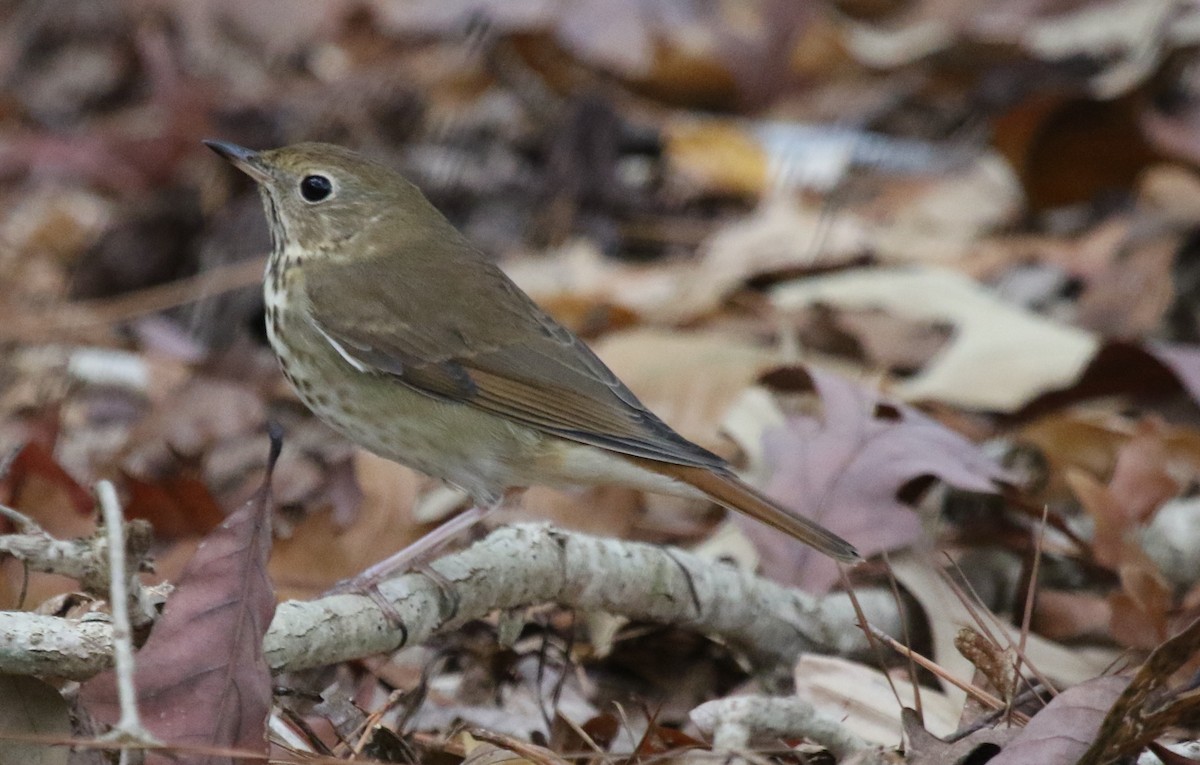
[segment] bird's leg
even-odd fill
[[[446,600],[452,604],[450,612],[456,611],[458,598],[451,583],[427,565],[433,555],[480,520],[490,511],[501,506],[522,492],[522,488],[515,488],[507,491],[497,499],[485,504],[476,503],[471,508],[443,523],[422,537],[386,559],[371,566],[356,576],[339,582],[325,594],[355,592],[367,594],[391,621],[398,626],[403,626],[399,615],[387,600],[379,593],[378,585],[395,574],[415,569],[419,570],[435,583]]]
[[[452,540],[480,520],[495,505],[483,507],[474,504],[472,507],[438,526],[429,533],[387,558],[371,566],[356,576],[337,583],[324,594],[362,593],[368,596],[392,624],[406,633],[403,620],[397,611],[378,589],[379,584],[399,572],[405,572],[416,569],[425,574],[437,587],[444,600],[451,604],[450,613],[457,611],[458,599],[450,583],[426,565],[430,557]]]
[[[389,557],[372,565],[354,577],[337,582],[325,595],[351,592],[374,592],[379,584],[399,572],[405,572],[428,561],[430,557],[481,519],[497,504],[485,506],[476,505],[446,521],[428,533]]]

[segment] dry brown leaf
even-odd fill
[[[266,406],[259,393],[245,383],[196,375],[150,411],[150,415],[137,425],[129,436],[127,452],[122,461],[122,468],[132,474],[144,477],[156,475],[162,465],[172,463],[171,453],[200,458],[223,440],[262,432],[266,422]]]
[[[1092,551],[1097,562],[1115,571],[1126,557],[1129,544],[1129,537],[1134,527],[1133,520],[1108,488],[1094,477],[1077,470],[1067,472],[1066,480],[1083,508],[1092,516],[1095,526],[1092,542]]]
[[[989,761],[993,765],[1027,765],[1034,762],[1044,765],[1075,765],[1095,739],[1100,730],[1106,714],[1129,684],[1129,679],[1117,677],[1098,677],[1071,688],[1058,695],[1042,710],[1031,719],[1029,723],[999,755]]]
[[[1143,488],[1152,483],[1151,494],[1133,498],[1142,505],[1130,505],[1128,500],[1123,502],[1113,490],[1085,473],[1073,470],[1068,473],[1067,480],[1082,505],[1092,517],[1095,525],[1092,543],[1092,551],[1096,561],[1118,573],[1122,590],[1111,595],[1112,633],[1118,641],[1128,646],[1149,648],[1165,638],[1168,616],[1174,600],[1170,586],[1141,545],[1138,533],[1144,526],[1144,516],[1161,506],[1164,482],[1170,488],[1167,494],[1173,496],[1178,486],[1172,481],[1143,481]],[[1154,472],[1162,470],[1159,465],[1137,465],[1137,457],[1125,457],[1125,470],[1120,469],[1122,459],[1119,455],[1118,466],[1127,495],[1134,489],[1137,479],[1131,475],[1140,468]],[[1126,456],[1148,448],[1144,439],[1131,441],[1121,451]],[[1144,505],[1147,499],[1159,500],[1156,504]]]
[[[904,765],[958,765],[979,760],[985,761],[992,756],[1017,734],[1018,729],[1009,727],[984,728],[975,730],[966,736],[947,742],[926,732],[915,710],[907,708],[904,712],[906,740]]]
[[[587,317],[590,313],[613,310],[658,324],[680,323],[714,310],[725,293],[718,294],[686,276],[681,277],[679,263],[641,265],[623,263],[604,256],[593,242],[575,241],[553,251],[531,258],[514,259],[503,264],[507,274],[539,304],[552,308],[566,308],[565,321],[573,315]],[[585,326],[571,325],[573,330],[584,330]]]
[[[1049,639],[1066,643],[1080,641],[1098,641],[1110,638],[1113,616],[1113,606],[1110,600],[1102,596],[1086,592],[1042,589],[1037,592],[1031,624],[1031,630]]]
[[[1166,637],[1169,624],[1168,620],[1174,604],[1174,596],[1158,571],[1141,566],[1127,565],[1119,572],[1122,590],[1111,593],[1108,598],[1110,609],[1109,637],[1118,644],[1136,649],[1148,650],[1158,644]]]
[[[1112,477],[1108,487],[1116,501],[1120,503],[1133,523],[1147,524],[1161,505],[1179,494],[1184,484],[1190,482],[1196,473],[1194,467],[1180,480],[1172,475],[1172,458],[1166,425],[1155,417],[1147,417],[1137,423],[1132,438],[1119,449]]]
[[[41,442],[30,442],[17,454],[6,476],[0,477],[0,501],[22,512],[34,520],[50,535],[60,540],[90,536],[97,529],[91,496],[62,467]],[[27,570],[20,561],[11,558],[0,561],[0,608],[33,608],[52,597],[77,590],[79,585],[73,578]],[[7,529],[9,521],[0,519],[0,529]]]
[[[750,215],[719,228],[701,247],[700,260],[682,279],[688,287],[682,295],[691,314],[717,307],[723,298],[757,274],[848,263],[872,251],[875,240],[871,227],[856,212],[843,210],[831,216],[825,208],[811,203],[797,202],[786,196],[772,196],[766,198]],[[689,315],[679,308],[681,317]]]
[[[850,352],[859,358],[852,359],[872,370],[881,370],[889,374],[905,373],[925,367],[953,337],[953,331],[944,324],[906,320],[881,310],[844,310],[818,305],[798,317],[800,341],[804,346],[844,357]]]
[[[266,568],[271,546],[270,472],[278,455],[279,441],[275,440],[269,462],[268,477],[257,496],[233,514],[201,544],[168,598],[164,612],[138,654],[134,679],[144,723],[154,736],[172,746],[236,747],[267,754],[266,723],[271,704],[271,676],[262,652],[262,641],[275,610],[275,596]],[[120,718],[115,673],[110,670],[82,684],[80,698],[94,718],[111,725]],[[147,763],[168,763],[175,759],[172,753],[149,751],[146,756]]]
[[[768,158],[761,143],[739,126],[731,122],[707,120],[703,121],[689,120],[670,123],[665,129],[666,153],[676,172],[690,184],[711,192],[757,196],[767,188],[769,177]]]
[[[1087,282],[1076,306],[1076,322],[1082,327],[1106,337],[1121,339],[1136,339],[1152,335],[1158,329],[1177,295],[1173,281],[1176,258],[1186,234],[1182,231],[1168,230],[1152,236],[1131,237],[1116,251],[1120,256],[1101,272],[1092,276]]]
[[[124,476],[123,487],[128,495],[125,513],[128,519],[140,518],[150,522],[157,537],[162,540],[173,540],[181,537],[205,535],[218,525],[226,515],[205,484],[196,475],[176,474],[154,481],[143,480],[131,475]]]
[[[72,733],[68,704],[55,688],[39,679],[29,676],[0,675],[0,765],[67,765],[70,751],[67,747],[30,744],[7,740],[7,736],[34,736],[69,738]]]
[[[871,247],[873,255],[885,263],[960,266],[975,252],[977,240],[990,233],[1008,227],[1018,219],[1025,205],[1017,177],[1007,162],[993,152],[984,152],[967,162],[947,148],[943,157],[935,156],[926,168],[927,173],[909,178],[890,179],[881,188],[870,206],[859,208],[858,213],[872,226]],[[937,159],[948,166],[937,173]]]
[[[762,434],[767,470],[766,492],[803,516],[812,518],[855,544],[862,555],[903,548],[923,536],[916,512],[897,497],[902,488],[917,480],[933,477],[960,488],[980,492],[994,492],[1005,472],[970,441],[913,408],[898,403],[836,375],[813,367],[784,367],[768,373],[762,381],[784,396],[819,396],[819,409],[814,415],[792,416]],[[824,591],[839,578],[833,562],[795,544],[776,531],[747,524],[744,528],[763,553],[764,570],[769,576],[816,591]]]
[[[856,270],[802,280],[776,288],[772,300],[781,310],[790,311],[820,303],[857,310],[879,309],[918,321],[949,323],[955,330],[955,337],[922,372],[894,386],[895,393],[906,400],[935,400],[963,407],[1005,412],[1016,410],[1041,393],[1067,386],[1077,378],[1098,349],[1098,341],[1086,332],[1053,322],[1005,302],[969,278],[951,271],[926,268]]]
[[[1127,681],[1099,728],[1099,735],[1078,761],[1078,765],[1107,765],[1137,752],[1169,729],[1178,726],[1194,726],[1200,718],[1200,698],[1191,679],[1197,650],[1200,646],[1200,620],[1196,620],[1178,634],[1156,647],[1131,680]],[[1171,687],[1173,679],[1182,673],[1185,682]]]
[[[1132,428],[1126,419],[1108,411],[1089,411],[1076,408],[1050,413],[1023,426],[1014,436],[1015,443],[1032,446],[1046,461],[1046,483],[1037,496],[1047,502],[1065,502],[1073,497],[1065,478],[1072,470],[1095,476],[1108,476],[1112,474],[1119,448],[1129,439]]]
[[[572,530],[624,539],[634,538],[643,504],[641,493],[619,487],[603,487],[569,490],[561,490],[535,485],[522,494],[516,507],[504,509],[497,514],[497,521],[504,523],[511,517],[526,520],[530,517]]]
[[[687,332],[641,329],[609,335],[593,346],[596,352],[648,407],[682,435],[710,449],[721,450],[723,441],[719,432],[720,423],[728,409],[762,372],[778,361],[778,353],[737,336],[719,332]]]
[[[1191,396],[1193,401],[1200,401],[1200,349],[1193,345],[1171,344],[1158,342],[1145,344],[1145,350],[1152,358],[1165,366],[1174,376],[1184,391]]]
[[[806,654],[797,663],[793,673],[797,696],[813,705],[816,710],[827,717],[841,721],[849,730],[871,742],[886,746],[895,746],[901,741],[901,710],[905,707],[916,707],[916,691],[909,678],[895,677],[892,683],[878,670],[847,659]],[[926,728],[937,736],[949,735],[956,730],[962,703],[935,689],[922,686],[919,690]],[[892,691],[893,686],[899,698]]]
[[[354,456],[355,470],[363,495],[359,510],[348,527],[341,527],[329,509],[321,509],[310,514],[294,527],[290,536],[276,542],[269,569],[282,597],[310,597],[324,591],[340,580],[350,577],[412,543],[427,531],[428,527],[412,523],[410,514],[422,488],[429,481],[407,467],[359,449]]]
[[[564,765],[568,762],[549,749],[531,744],[508,736],[476,729],[473,734],[465,732],[461,734],[460,741],[467,756],[463,760],[463,765]]]

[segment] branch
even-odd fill
[[[678,549],[592,537],[536,524],[500,528],[475,545],[431,564],[440,582],[420,573],[408,573],[378,586],[399,622],[399,628],[369,596],[353,594],[334,595],[307,602],[289,601],[280,605],[263,644],[268,663],[276,671],[299,670],[393,650],[455,628],[492,611],[550,602],[586,611],[605,611],[634,619],[681,625],[719,636],[763,664],[791,664],[802,651],[853,655],[867,650],[848,597],[842,593],[820,597],[788,589],[720,563],[714,563]],[[0,672],[82,678],[106,668],[111,660],[111,629],[49,617],[0,612]],[[856,593],[870,621],[888,634],[899,635],[901,615],[889,591],[874,588]]]
[[[110,572],[109,541],[104,528],[89,536],[65,540],[55,539],[33,520],[12,508],[0,504],[0,515],[10,520],[20,533],[0,536],[0,557],[7,555],[22,561],[32,570],[71,577],[77,580],[82,591],[99,599],[107,599],[110,592]],[[145,588],[135,575],[128,578],[128,601],[132,608],[130,614],[132,626],[140,629],[153,623],[164,595],[159,588]],[[153,538],[153,530],[148,522],[136,519],[125,524],[126,553],[134,571],[147,570],[147,561]]]
[[[735,696],[704,703],[691,711],[689,717],[703,733],[712,736],[714,751],[738,752],[747,750],[755,739],[789,739],[806,738],[819,744],[829,750],[839,762],[858,754],[866,761],[874,747],[837,721],[820,714],[807,701],[797,698],[751,696]]]

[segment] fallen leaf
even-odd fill
[[[1134,231],[1115,250],[1119,254],[1104,269],[1087,280],[1076,306],[1075,322],[1081,327],[1108,338],[1135,340],[1155,333],[1174,302],[1176,290],[1173,280],[1173,269],[1186,232],[1154,227],[1153,236]]]
[[[989,760],[990,765],[1024,765],[1035,762],[1044,765],[1075,765],[1095,739],[1108,711],[1128,685],[1130,680],[1120,677],[1097,677],[1068,689],[1057,696],[1044,708],[1034,716],[1021,732],[995,757]]]
[[[684,275],[679,305],[673,306],[674,316],[700,315],[717,307],[725,297],[754,276],[769,272],[849,263],[872,251],[874,240],[871,226],[856,213],[845,211],[831,217],[823,206],[795,201],[790,196],[768,196],[750,215],[719,228],[702,246],[698,263]]]
[[[275,597],[266,566],[271,547],[270,471],[278,455],[279,441],[273,443],[267,478],[257,496],[233,514],[204,540],[184,571],[144,646],[136,654],[135,684],[144,725],[161,741],[185,751],[188,746],[231,747],[267,753],[266,724],[271,702],[271,676],[262,653],[262,641],[275,610]],[[94,718],[111,725],[120,717],[114,671],[110,670],[86,682],[80,689],[80,698]],[[148,763],[172,763],[174,755],[151,751],[145,756]],[[188,761],[216,762],[199,758]]]
[[[930,733],[914,707],[903,709],[902,716],[906,741],[905,748],[905,765],[940,765],[969,763],[986,760],[1000,749],[1020,731],[1016,728],[1000,726],[975,730],[965,737],[956,736],[947,741]]]
[[[139,518],[147,520],[153,526],[156,537],[162,540],[171,540],[188,536],[202,536],[217,526],[224,519],[225,514],[204,483],[193,475],[168,475],[156,481],[144,480],[132,475],[124,475],[123,487],[128,493],[125,513],[127,518]]]
[[[476,729],[475,736],[487,736],[487,741],[479,741],[467,731],[460,735],[460,741],[467,756],[462,761],[463,765],[566,765],[567,761],[550,749],[532,744],[501,734]]]
[[[793,673],[797,697],[812,704],[814,709],[830,719],[838,720],[849,730],[870,742],[886,746],[895,746],[900,742],[902,733],[901,712],[903,707],[916,707],[916,693],[920,693],[926,728],[935,735],[946,737],[956,730],[963,703],[935,689],[921,687],[918,691],[909,679],[897,678],[890,682],[880,670],[838,657],[805,654],[798,660]]]
[[[929,322],[946,322],[953,326],[956,334],[928,366],[912,377],[893,386],[896,394],[905,400],[934,400],[968,408],[1005,412],[1015,411],[1043,392],[1064,388],[1076,380],[1100,346],[1096,338],[1083,331],[1054,322],[1003,301],[966,276],[948,270],[915,268],[857,270],[805,279],[777,287],[771,297],[779,310],[790,311],[820,303],[859,310],[882,309],[900,317]]]
[[[266,422],[266,408],[261,396],[247,384],[198,375],[191,378],[154,407],[150,415],[136,426],[129,436],[129,446],[120,465],[126,472],[143,477],[156,476],[175,461],[175,454],[199,458],[219,443],[249,433],[262,432]]]
[[[901,489],[922,478],[935,477],[962,489],[991,493],[1006,473],[970,441],[913,408],[900,404],[833,374],[813,367],[784,367],[764,375],[763,383],[788,395],[819,396],[819,415],[788,416],[784,421],[762,433],[767,475],[766,492],[803,516],[816,520],[855,544],[863,556],[907,546],[923,535],[917,514],[898,497]],[[824,591],[839,578],[834,562],[785,540],[781,533],[748,524],[744,527],[764,552],[764,568],[771,576],[817,591]],[[790,550],[790,554],[774,555],[774,550]]]
[[[1031,623],[1031,630],[1049,639],[1065,643],[1079,641],[1100,641],[1111,637],[1110,630],[1114,612],[1114,605],[1103,596],[1087,592],[1077,592],[1042,588],[1037,593]]]
[[[86,520],[94,505],[91,495],[56,461],[50,449],[40,443],[31,441],[25,444],[13,459],[3,480],[7,493],[7,503],[31,516],[52,533],[63,534],[89,525]],[[74,510],[73,520],[61,525],[51,522],[53,516],[65,516],[67,510]]]
[[[1179,493],[1182,485],[1167,473],[1168,451],[1164,426],[1151,418],[1139,423],[1134,434],[1118,451],[1111,481],[1107,487],[1091,476],[1078,470],[1069,470],[1065,479],[1093,520],[1092,551],[1096,562],[1117,572],[1122,588],[1111,596],[1114,637],[1125,646],[1150,648],[1165,638],[1169,613],[1174,603],[1171,587],[1146,552],[1139,535],[1160,507]]]
[[[1094,476],[1111,476],[1115,464],[1118,450],[1130,437],[1132,427],[1127,419],[1105,410],[1095,411],[1074,408],[1046,414],[1021,427],[1012,437],[1015,444],[1031,448],[1045,460],[1045,484],[1038,492],[1035,500],[1051,503],[1070,502],[1074,497],[1065,478],[1070,471],[1075,470]]]
[[[60,465],[49,450],[39,442],[31,441],[21,449],[6,476],[0,477],[0,500],[30,517],[52,536],[59,539],[71,539],[89,536],[95,532],[96,523],[91,496]],[[76,590],[79,584],[70,577],[29,570],[19,561],[7,558],[0,561],[0,608],[33,608],[53,597]],[[5,519],[0,519],[0,530],[6,530],[10,523]]]
[[[517,521],[528,521],[530,517],[576,531],[624,539],[633,538],[643,506],[643,495],[635,490],[609,486],[560,490],[542,486],[533,486],[523,493],[514,508],[505,508],[497,512],[496,519],[506,524],[512,518]]]
[[[422,488],[429,480],[409,468],[362,450],[357,450],[353,458],[354,470],[363,495],[358,509],[348,526],[341,526],[330,508],[323,508],[309,514],[297,524],[288,537],[277,540],[270,562],[270,572],[283,597],[309,597],[324,591],[339,581],[354,575],[414,542],[428,530],[428,525],[414,523],[410,515]]]
[[[700,121],[688,120],[671,123],[665,127],[666,154],[674,169],[686,181],[710,192],[759,195],[768,187],[769,174],[768,158],[763,147],[755,137],[740,126],[731,122],[710,120]]]
[[[1092,543],[1092,550],[1097,562],[1115,571],[1126,558],[1133,524],[1127,513],[1108,488],[1094,477],[1076,470],[1067,473],[1067,480],[1082,507],[1092,516],[1095,526]]]
[[[1196,653],[1200,645],[1200,620],[1196,620],[1179,633],[1155,648],[1133,677],[1121,689],[1120,695],[1111,706],[1100,727],[1095,740],[1078,761],[1078,765],[1105,765],[1137,752],[1169,729],[1177,726],[1194,727],[1200,712],[1200,695],[1196,692],[1192,678]],[[1171,687],[1171,681],[1178,674],[1184,675],[1184,682]]]
[[[555,317],[565,320],[602,310],[616,312],[652,320],[657,324],[670,324],[698,316],[715,308],[721,294],[710,288],[698,293],[691,279],[681,279],[676,266],[629,264],[606,257],[593,242],[576,241],[536,258],[518,259],[504,263],[506,273],[539,304],[549,308],[566,309],[566,314]],[[577,324],[570,327],[578,331],[585,328]]]
[[[679,433],[707,448],[720,450],[723,441],[719,429],[720,422],[730,407],[761,373],[778,361],[779,355],[776,351],[727,332],[710,331],[674,332],[647,328],[612,334],[595,344],[594,350],[643,403]]]
[[[804,347],[844,357],[852,354],[854,361],[871,370],[881,370],[891,375],[905,374],[925,367],[953,337],[953,330],[944,324],[908,321],[880,310],[835,310],[823,305],[818,305],[797,317],[799,338]]]
[[[70,738],[72,732],[68,704],[56,689],[39,679],[29,676],[0,675],[0,765],[66,765],[71,751],[68,747],[26,743],[8,740],[8,736],[30,736]]]
[[[1194,401],[1200,402],[1200,347],[1193,345],[1154,342],[1146,344],[1145,351],[1168,368]]]
[[[871,225],[871,252],[883,263],[917,263],[954,266],[964,262],[975,250],[977,241],[985,235],[1016,222],[1025,206],[1017,176],[1006,160],[990,150],[971,157],[945,147],[926,168],[927,174],[892,180],[885,184],[871,206],[860,208],[858,212]]]
[[[1039,394],[1011,415],[1014,420],[1023,421],[1065,408],[1077,403],[1105,397],[1118,396],[1159,407],[1177,397],[1190,396],[1194,402],[1199,401],[1200,389],[1189,376],[1197,366],[1196,353],[1185,346],[1175,346],[1176,353],[1165,354],[1161,344],[1144,345],[1113,340],[1100,346],[1075,379],[1065,386]]]

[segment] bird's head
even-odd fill
[[[337,145],[318,143],[305,143],[259,152],[224,141],[205,140],[205,144],[259,184],[277,252],[295,248],[309,255],[343,258],[374,254],[374,247],[345,246],[353,240],[383,238],[402,239],[444,220],[415,186],[393,170]]]

